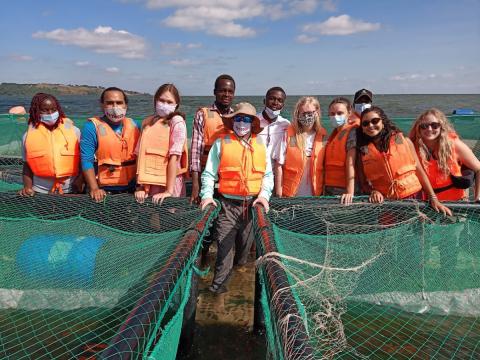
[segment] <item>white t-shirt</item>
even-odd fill
[[[262,112],[256,115],[260,120],[260,125],[263,129],[257,136],[262,138],[267,148],[267,153],[272,159],[274,149],[278,147],[278,145],[283,139],[285,132],[290,124],[290,120],[283,118],[280,114],[274,122],[270,122],[263,117]]]
[[[277,144],[277,145],[273,151],[272,155],[273,159],[277,161],[280,165],[284,165],[286,157],[287,145],[288,141],[288,137],[285,132],[282,138]],[[307,157],[311,156],[313,150],[313,146],[315,141],[316,132],[311,134],[307,134],[304,138],[304,152]]]

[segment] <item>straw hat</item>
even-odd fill
[[[26,113],[26,111],[24,107],[22,106],[15,106],[9,109],[9,114],[21,115],[25,115]]]
[[[246,102],[242,102],[235,105],[234,112],[230,114],[224,115],[222,117],[224,125],[227,129],[233,130],[233,118],[239,114],[251,116],[253,119],[252,124],[252,128],[251,132],[254,134],[260,133],[263,128],[260,125],[260,121],[256,114],[256,110],[254,106]]]

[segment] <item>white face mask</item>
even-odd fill
[[[268,118],[273,120],[273,119],[277,118],[280,114],[281,110],[273,110],[267,107],[266,106],[264,110],[268,117]]]
[[[110,108],[106,108],[104,111],[106,117],[111,121],[115,123],[122,121],[126,114],[126,110],[125,108],[117,107],[112,107]]]
[[[59,112],[57,111],[53,112],[55,113],[47,114],[42,114],[40,115],[41,119],[42,122],[48,125],[52,125],[56,123],[59,117]]]
[[[356,113],[359,115],[366,109],[371,108],[372,104],[368,103],[361,103],[359,104],[354,104],[354,108]]]
[[[169,115],[175,111],[176,109],[176,104],[170,104],[163,102],[157,101],[156,104],[155,108],[156,110],[156,114],[161,117],[165,117]]]
[[[344,115],[335,115],[333,116],[329,116],[331,126],[334,128],[336,128],[344,125],[346,121],[346,116]]]
[[[241,137],[242,137],[248,134],[251,130],[251,123],[241,121],[239,122],[234,122],[233,125],[233,129],[236,134]]]

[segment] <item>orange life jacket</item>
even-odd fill
[[[287,130],[287,146],[285,160],[283,167],[282,192],[283,196],[289,197],[296,196],[303,174],[305,166],[310,166],[310,172],[312,176],[312,193],[316,196],[320,196],[323,191],[323,178],[324,174],[323,167],[323,160],[325,152],[323,145],[323,139],[326,134],[326,130],[322,128],[316,133],[311,157],[307,158],[302,150],[298,147],[294,129],[291,124]]]
[[[219,175],[219,193],[226,195],[247,196],[258,195],[261,189],[263,177],[266,171],[266,148],[261,137],[252,134],[251,142],[250,143],[251,147],[244,146],[234,134],[227,134],[222,137],[220,162],[218,171]]]
[[[202,108],[199,110],[203,112],[203,119],[204,141],[205,145],[203,153],[201,156],[200,161],[202,169],[204,168],[208,158],[208,154],[216,139],[224,135],[231,133],[229,129],[225,128],[221,116],[218,111],[213,110],[209,108]]]
[[[99,118],[94,118],[87,119],[93,122],[96,128],[98,143],[98,148],[96,154],[98,165],[98,181],[100,186],[123,186],[127,185],[135,178],[136,172],[136,156],[134,153],[136,145],[140,135],[140,132],[132,119],[128,118],[124,118],[122,131],[121,135],[115,133],[111,126]]]
[[[364,174],[372,189],[379,191],[388,199],[403,199],[420,191],[422,187],[416,174],[416,164],[414,155],[404,137],[401,133],[391,135],[389,150],[385,153],[380,152],[373,143],[363,147],[360,152]]]
[[[50,130],[41,123],[37,128],[29,126],[25,140],[26,160],[34,175],[41,177],[51,177],[57,179],[52,187],[51,192],[57,190],[61,193],[61,186],[65,180],[69,177],[78,175],[79,171],[80,155],[79,140],[75,131],[73,123],[70,119],[64,118],[62,122],[55,129]]]
[[[451,160],[449,163],[449,174],[445,175],[438,167],[438,161],[432,157],[428,162],[428,166],[425,170],[432,186],[439,200],[443,200],[458,201],[466,198],[466,191],[463,189],[454,188],[450,175],[461,176],[461,167],[454,146],[452,146],[452,155]],[[453,133],[448,135],[452,142],[459,137]],[[425,193],[423,196],[425,200],[428,198]],[[418,148],[416,153],[419,153]]]
[[[340,129],[334,129],[327,142],[325,152],[325,186],[329,186],[341,188],[346,188],[347,185],[346,180],[346,162],[347,152],[346,147],[348,138],[351,131],[355,131],[358,124],[354,123],[352,124],[346,124]]]
[[[157,120],[153,125],[147,126],[143,129],[140,139],[140,143],[137,164],[137,182],[141,184],[166,186],[167,182],[167,168],[169,160],[168,154],[170,143],[170,135],[171,129],[169,125]],[[177,175],[186,173],[188,169],[188,155],[187,144],[185,140],[182,154],[180,160],[180,168],[177,169]]]

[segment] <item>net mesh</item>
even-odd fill
[[[299,202],[275,200],[269,218],[255,217],[258,246],[264,254],[259,267],[262,283],[262,304],[265,314],[270,350],[277,359],[329,357],[354,358],[366,356],[373,358],[478,357],[479,347],[477,314],[472,309],[479,306],[479,255],[477,236],[477,210],[459,211],[455,218],[445,222],[418,205],[415,210],[397,205],[358,204],[347,208],[332,204],[303,199]],[[192,278],[192,263],[213,212],[202,213],[182,200],[169,199],[161,208],[134,203],[131,196],[109,196],[103,204],[96,204],[83,197],[37,196],[23,200],[13,193],[22,188],[22,136],[26,129],[27,117],[0,114],[0,357],[12,359],[35,358],[108,358],[124,354],[133,358],[174,359]],[[479,116],[449,116],[460,136],[480,158]],[[413,118],[396,118],[395,122],[407,134]],[[171,263],[182,249],[186,252],[180,265]],[[82,128],[86,118],[72,117],[77,127]]]
[[[268,217],[258,208],[254,216],[257,245],[262,255],[258,262],[262,287],[262,306],[264,311],[270,352],[278,359],[344,358],[447,359],[454,358],[477,359],[480,355],[480,236],[480,206],[472,204],[452,204],[455,216],[447,217],[441,216],[422,203],[415,202],[374,204],[362,200],[350,206],[339,205],[337,199],[300,198],[291,200],[273,199]]]
[[[185,306],[190,297],[193,265],[204,235],[216,210],[201,211],[197,206],[190,205],[186,199],[167,199],[162,206],[155,206],[151,203],[137,204],[131,195],[109,195],[103,203],[95,203],[85,196],[36,195],[30,198],[22,198],[11,192],[0,192],[0,359],[59,359],[130,358],[175,359]]]

